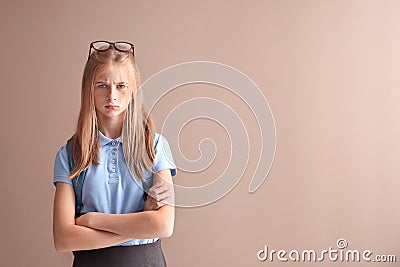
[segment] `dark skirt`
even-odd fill
[[[112,267],[116,266],[121,267],[167,267],[161,246],[161,241],[160,239],[155,242],[143,245],[121,246],[116,246],[105,248],[92,250],[78,251],[73,251],[74,258],[73,267]]]

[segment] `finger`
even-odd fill
[[[160,181],[156,183],[151,186],[148,191],[150,192],[154,190],[163,186],[163,183]]]
[[[164,187],[169,188],[173,185],[172,184],[166,181],[161,180],[159,181],[158,181],[154,184],[153,185],[151,188],[159,188]]]
[[[148,195],[149,195],[154,198],[156,198],[157,195],[162,193],[166,191],[162,188],[152,188],[148,191]]]
[[[166,185],[156,188],[153,188],[151,192],[152,194],[153,192],[153,196],[156,195],[163,193],[167,191],[170,191],[170,187]]]
[[[171,195],[170,192],[164,192],[164,193],[157,195],[156,198],[157,201],[164,201],[168,199],[168,197],[169,199]]]
[[[161,202],[157,202],[156,207],[156,209],[158,209],[167,204]]]
[[[163,182],[164,181],[160,180],[158,181],[152,185],[154,186],[152,187],[159,187],[163,185]]]

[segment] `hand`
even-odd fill
[[[146,202],[144,207],[144,211],[156,210],[165,205],[166,203],[160,202],[162,201],[166,201],[171,195],[171,191],[172,191],[169,185],[167,184],[164,185],[163,181],[159,181],[156,183],[149,189]]]
[[[75,224],[78,225],[88,227],[90,227],[90,222],[94,214],[94,212],[89,212],[87,213],[82,215],[75,219]]]

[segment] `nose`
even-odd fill
[[[110,88],[108,98],[106,99],[111,100],[117,100],[117,92],[116,85],[112,85]]]

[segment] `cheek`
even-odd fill
[[[102,92],[96,91],[95,91],[93,95],[94,103],[96,108],[100,106],[104,100],[104,96],[100,93]]]
[[[131,92],[127,91],[125,92],[121,95],[121,99],[123,99],[123,101],[127,104],[128,104],[131,98]]]
[[[95,92],[93,95],[93,98],[96,105],[98,103],[100,98],[99,94]]]

